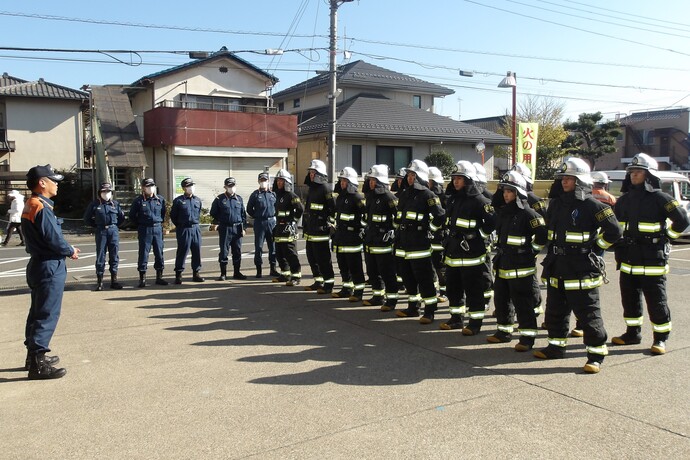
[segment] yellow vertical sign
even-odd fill
[[[538,130],[538,123],[518,123],[517,156],[516,161],[521,162],[528,166],[532,172],[533,176],[531,177],[535,177],[537,148]]]

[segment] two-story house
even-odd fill
[[[83,130],[82,111],[88,100],[88,93],[48,82],[41,78],[36,81],[26,81],[4,73],[0,78],[0,180],[13,181],[18,182],[13,186],[23,186],[26,172],[34,165],[50,163],[56,170],[67,171],[83,167]]]
[[[464,123],[434,113],[435,98],[454,94],[453,90],[359,60],[339,67],[337,71],[337,109],[335,170],[352,165],[360,174],[374,164],[387,164],[392,175],[400,168],[408,165],[412,159],[422,159],[436,151],[447,151],[456,160],[482,161],[474,148],[481,139],[486,144],[485,165],[490,179],[493,169],[493,145],[511,145],[510,138]],[[290,151],[289,165],[291,171],[296,172],[298,184],[306,174],[306,169],[312,159],[318,158],[326,162],[328,149],[328,132],[330,120],[329,103],[329,74],[322,74],[274,94],[273,98],[279,113],[296,114],[299,118],[298,148]]]
[[[297,117],[286,114],[276,114],[271,102],[270,91],[278,79],[223,48],[220,51],[182,65],[142,77],[124,89],[128,93],[136,125],[143,136],[144,155],[148,166],[145,175],[154,178],[161,193],[170,198],[182,193],[180,181],[190,175],[196,183],[196,193],[202,198],[205,207],[210,207],[214,197],[223,192],[224,179],[230,176],[237,178],[238,192],[246,198],[257,186],[257,175],[266,168],[272,175],[285,166],[289,148],[295,148],[297,144]]]
[[[690,107],[679,108],[634,112],[627,116],[619,118],[622,132],[616,142],[617,149],[615,153],[603,157],[597,160],[597,169],[606,170],[624,169],[636,154],[642,152],[647,153],[658,161],[660,170],[690,170],[690,141],[688,134],[690,127]]]

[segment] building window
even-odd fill
[[[422,107],[422,103],[421,96],[419,95],[413,95],[412,104],[413,107],[416,108],[420,108]]]
[[[400,169],[408,166],[412,159],[412,147],[381,146],[377,146],[376,153],[376,164],[384,164],[388,165],[390,171],[396,172]]]
[[[298,108],[302,105],[301,104],[300,98],[297,98],[293,100],[293,108]]]
[[[358,173],[362,173],[362,145],[352,145],[352,154],[351,165]]]
[[[279,104],[278,102],[278,110],[279,112],[283,112],[284,110],[284,102],[280,102]]]

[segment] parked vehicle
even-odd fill
[[[666,193],[674,197],[681,205],[690,217],[690,179],[684,175],[669,171],[657,171],[656,174],[660,179],[661,190]],[[609,185],[609,192],[616,196],[621,196],[621,187],[626,174],[626,170],[612,170],[610,171],[601,171],[608,175],[611,182]],[[690,226],[682,234],[683,237],[690,237]]]

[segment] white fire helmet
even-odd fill
[[[450,176],[462,176],[474,181],[478,180],[477,179],[477,174],[476,170],[474,166],[471,162],[465,160],[461,160],[456,163]]]
[[[382,164],[377,165],[373,165],[367,173],[367,178],[374,178],[378,181],[384,184],[388,184],[388,178],[389,170],[388,165]]]
[[[517,194],[519,196],[524,199],[527,198],[526,181],[523,175],[517,171],[511,170],[503,175],[498,185],[500,189],[507,188],[514,190]]]
[[[280,169],[275,176],[276,179],[282,179],[286,182],[290,184],[292,184],[292,175],[285,169]]]
[[[444,180],[442,172],[436,167],[432,166],[430,167],[429,168],[429,179],[434,181],[437,184],[442,185],[444,184]]]
[[[477,162],[476,162],[472,164],[474,166],[476,170],[476,174],[477,182],[481,184],[487,184],[488,181],[485,167],[481,164]]]
[[[306,169],[310,170],[314,170],[318,173],[324,176],[327,176],[326,166],[324,162],[320,160],[316,159],[312,160],[308,168]]]
[[[591,173],[591,176],[594,184],[600,183],[598,184],[609,184],[611,181],[608,176],[605,172],[597,171],[595,171]]]
[[[406,167],[407,172],[412,172],[416,174],[418,178],[424,182],[428,183],[429,175],[429,169],[426,163],[420,160],[415,159],[411,162],[407,168]]]
[[[518,162],[512,166],[511,170],[520,173],[528,184],[533,184],[532,173],[529,167],[527,167],[524,163]]]
[[[346,167],[337,175],[338,179],[345,179],[353,185],[357,186],[359,182],[358,179],[358,175],[355,169],[351,167]]]
[[[570,157],[565,160],[555,175],[556,178],[561,178],[565,176],[574,176],[582,184],[591,186],[593,183],[589,165],[582,159],[574,157]]]
[[[632,169],[642,169],[646,170],[651,174],[655,176],[658,169],[658,165],[657,161],[646,153],[637,153],[633,158],[630,164],[626,168],[627,173]]]

